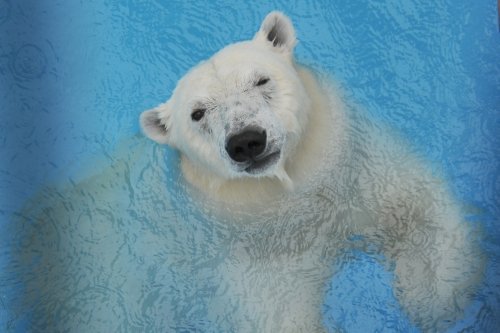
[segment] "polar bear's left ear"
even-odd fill
[[[291,21],[287,16],[282,13],[277,11],[273,11],[266,16],[261,25],[260,30],[255,34],[254,41],[261,43],[265,43],[270,46],[276,51],[289,55],[291,55],[296,43],[295,31]]]

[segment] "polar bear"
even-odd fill
[[[11,263],[0,278],[3,282],[20,281],[22,289],[9,307],[18,330],[63,332],[322,332],[343,327],[325,327],[322,311],[327,284],[353,248],[367,251],[394,273],[394,292],[410,319],[424,331],[442,331],[461,315],[481,274],[482,262],[473,231],[445,186],[402,141],[377,122],[366,117],[343,100],[330,80],[294,63],[293,50],[296,40],[290,19],[275,11],[267,15],[253,40],[230,45],[187,73],[166,103],[141,115],[143,131],[162,146],[140,136],[124,140],[104,161],[91,162],[91,168],[62,183],[41,189],[16,215],[12,226]],[[180,164],[175,150],[163,148],[166,143],[180,152]]]
[[[168,101],[141,114],[140,121],[144,134],[158,143],[168,145],[180,151],[181,170],[199,204],[214,207],[231,207],[227,223],[239,222],[239,236],[231,245],[231,251],[220,278],[227,286],[226,292],[212,308],[227,309],[226,303],[239,309],[233,317],[232,330],[244,332],[315,332],[324,330],[320,309],[326,280],[332,275],[332,262],[354,235],[362,235],[363,244],[371,244],[382,252],[396,276],[394,290],[409,317],[424,331],[441,331],[460,315],[481,272],[482,261],[469,228],[442,181],[425,168],[420,160],[395,138],[388,136],[383,126],[349,110],[328,78],[318,76],[294,62],[293,51],[297,41],[291,20],[280,12],[270,12],[253,39],[229,45],[192,69],[181,79]],[[205,209],[223,219],[220,209]],[[222,318],[225,312],[214,310],[213,318]]]

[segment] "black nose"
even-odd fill
[[[260,154],[263,152],[266,146],[266,134],[265,130],[249,129],[251,130],[245,130],[235,135],[231,136],[227,142],[226,146],[226,150],[229,155],[234,161],[239,162],[245,162],[253,160]]]

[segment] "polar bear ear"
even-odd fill
[[[254,40],[258,42],[265,43],[273,47],[274,50],[284,53],[291,54],[296,43],[295,31],[291,21],[286,15],[278,11],[273,11],[266,16],[261,25],[260,30],[255,34]]]
[[[170,109],[167,102],[153,109],[145,111],[140,115],[140,122],[141,128],[144,134],[149,138],[158,143],[163,144],[171,144],[170,135]]]

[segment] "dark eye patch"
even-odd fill
[[[261,77],[255,84],[255,86],[262,86],[269,82],[271,80],[267,77]]]

